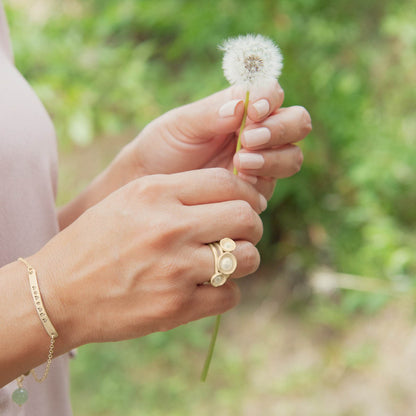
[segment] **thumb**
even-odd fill
[[[204,141],[218,135],[226,135],[235,132],[241,124],[244,110],[244,100],[233,94],[232,88],[228,88],[212,95],[190,104],[175,109],[165,114],[171,127],[176,127],[176,133],[180,132],[184,139],[194,142],[197,140]]]

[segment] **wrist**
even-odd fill
[[[143,163],[142,158],[138,150],[138,143],[140,135],[123,147],[107,169],[107,175],[118,179],[118,182],[122,182],[123,185],[141,177],[151,174],[147,170]]]
[[[0,285],[2,291],[5,295],[0,303],[0,313],[3,318],[0,333],[0,348],[1,352],[0,361],[0,388],[22,374],[46,361],[48,344],[50,339],[41,322],[37,313],[31,293],[31,287],[29,281],[27,269],[19,260],[0,268]]]
[[[81,330],[82,327],[78,324],[79,319],[75,313],[76,309],[70,307],[66,300],[68,294],[65,279],[65,253],[60,253],[59,257],[53,253],[50,246],[52,241],[34,255],[26,258],[27,262],[36,270],[38,279],[40,292],[44,306],[49,318],[59,335],[56,340],[56,349],[57,355],[70,351],[72,349],[82,345],[84,337]],[[36,309],[32,312],[36,316]],[[31,289],[28,287],[29,295]],[[45,328],[41,328],[43,332]]]

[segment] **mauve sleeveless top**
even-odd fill
[[[2,4],[0,0],[0,266],[14,261],[19,257],[29,256],[37,251],[58,232],[58,225],[55,204],[57,177],[57,152],[54,128],[48,114],[35,94],[14,65],[7,24]],[[11,394],[17,388],[16,381],[0,389],[0,416],[68,416],[72,415],[69,394],[68,356],[64,355],[53,360],[48,377],[43,383],[36,383],[31,375],[24,380],[24,387],[29,391],[29,399],[21,408],[11,400]],[[36,369],[38,374],[43,374],[44,364]],[[45,362],[47,357],[48,345],[45,345]]]

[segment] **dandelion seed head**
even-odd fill
[[[259,35],[250,35],[240,36],[226,40],[219,48],[224,51],[223,63],[222,65],[226,79],[233,85],[242,85],[248,89],[252,86],[270,80],[278,78],[281,73],[283,65],[283,59],[279,47],[266,37]]]

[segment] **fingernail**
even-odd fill
[[[248,147],[254,147],[262,145],[268,143],[271,137],[271,133],[269,129],[265,127],[261,127],[261,128],[252,129],[244,132],[243,137],[245,146]]]
[[[267,208],[267,201],[265,197],[261,194],[260,195],[260,206],[261,212],[264,212]]]
[[[258,180],[257,176],[249,175],[247,175],[243,173],[239,172],[238,175],[242,179],[254,185],[255,184],[256,184]]]
[[[234,116],[237,105],[243,101],[240,99],[235,99],[237,100],[232,100],[228,102],[221,106],[218,112],[221,118],[222,117],[227,117]]]
[[[264,159],[262,155],[261,154],[253,153],[243,153],[241,151],[238,155],[241,169],[259,169],[263,167],[264,163]]]
[[[263,117],[267,115],[269,111],[270,107],[269,103],[266,99],[262,99],[253,104],[253,106],[257,113],[258,117]]]

